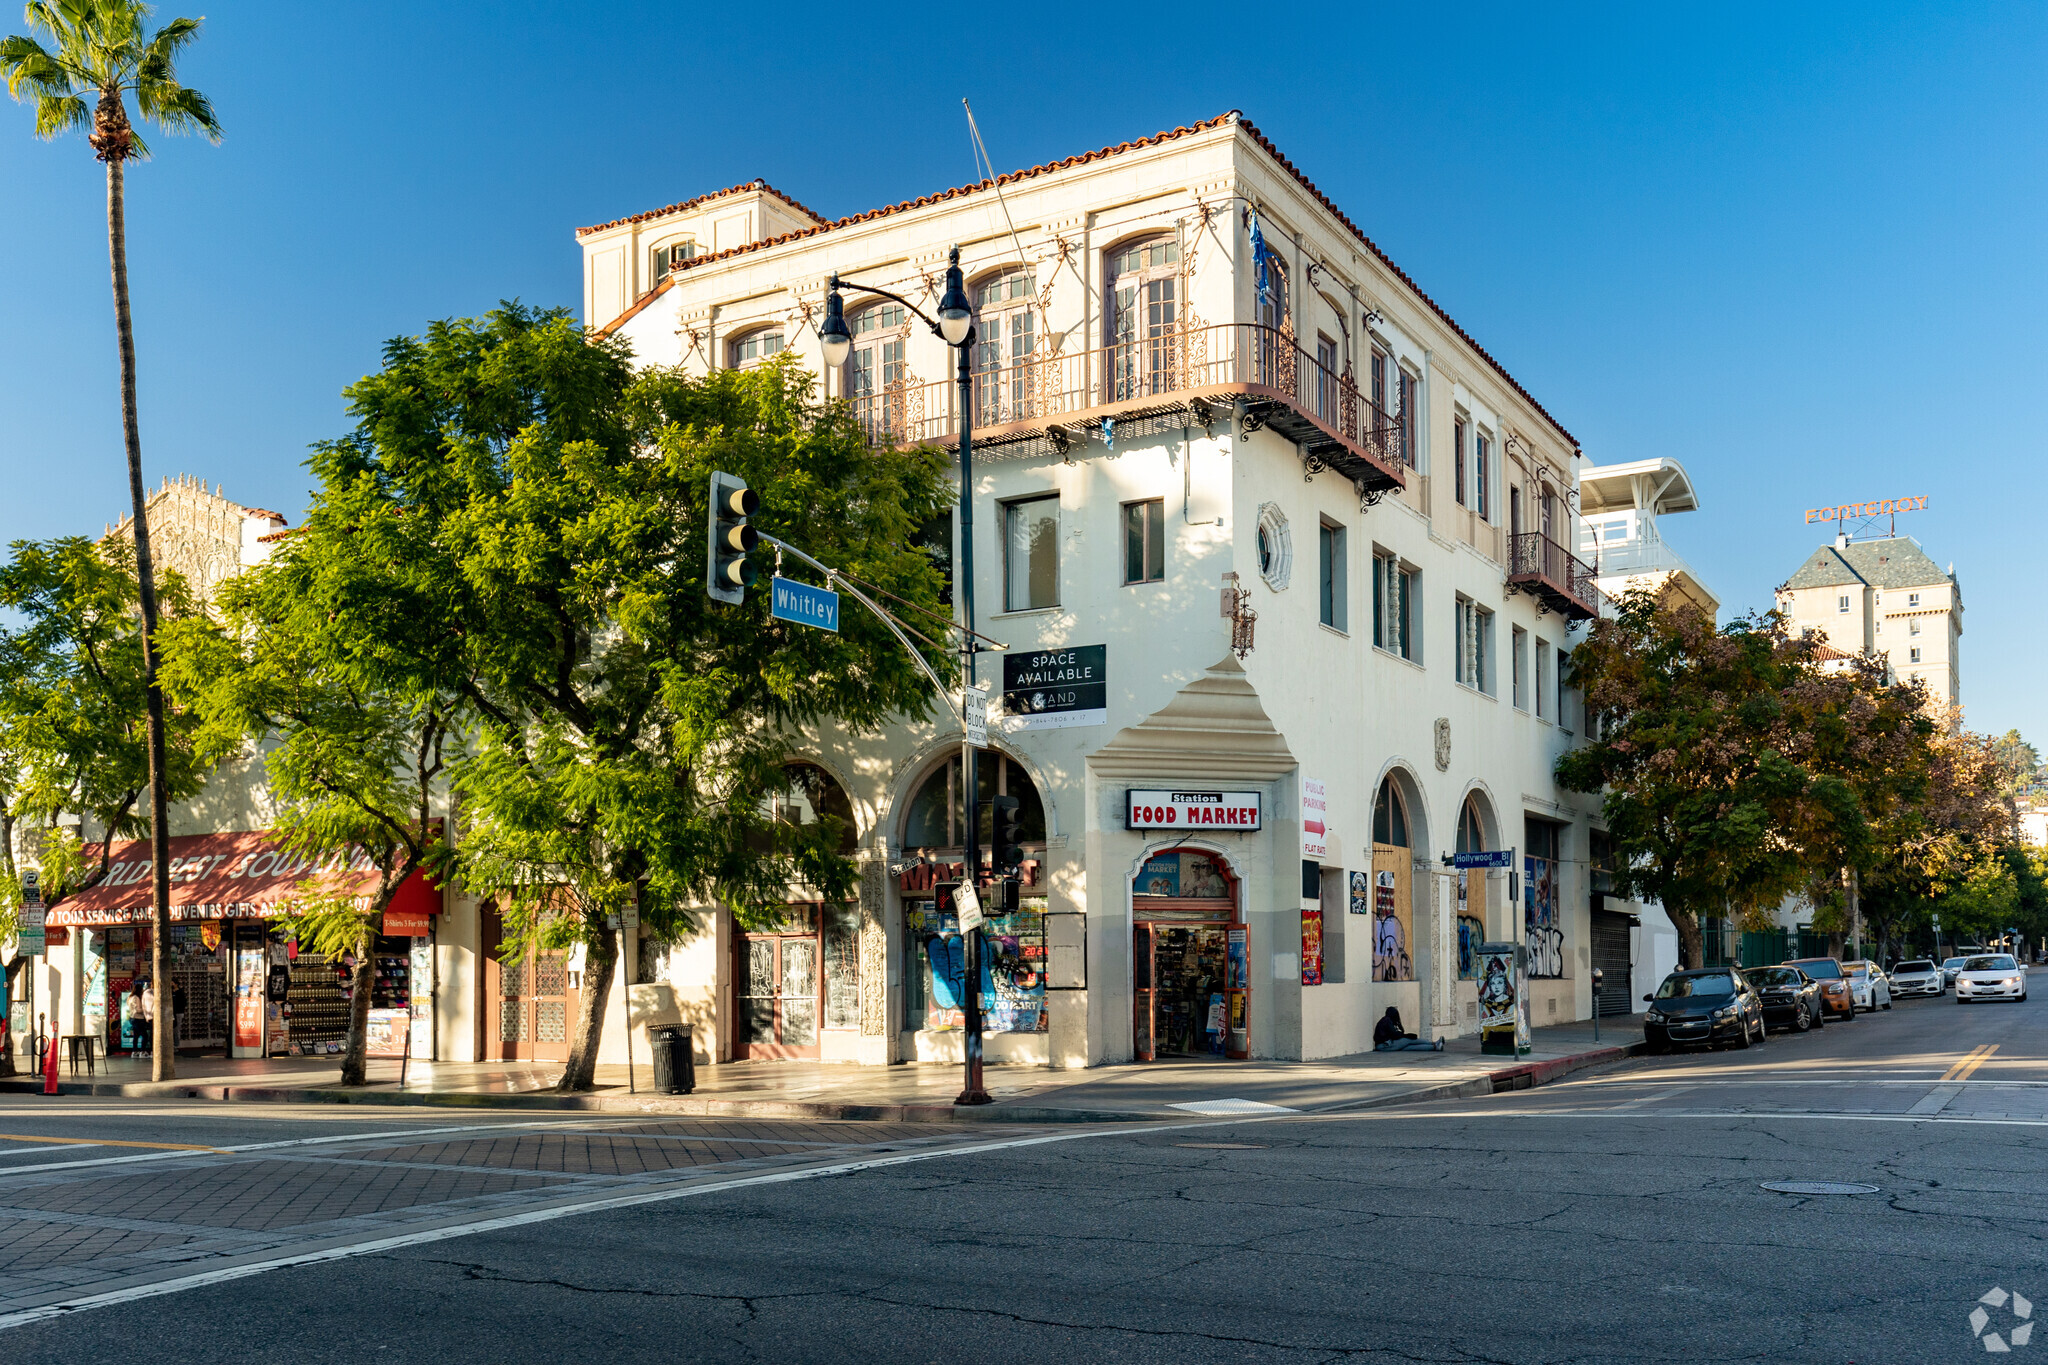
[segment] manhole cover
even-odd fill
[[[1178,1143],[1174,1145],[1181,1148],[1209,1150],[1263,1150],[1267,1147],[1262,1144],[1208,1143]]]
[[[1776,1192],[1807,1195],[1859,1195],[1879,1192],[1879,1186],[1857,1183],[1818,1181],[1781,1181],[1777,1182],[1763,1182],[1761,1188]]]

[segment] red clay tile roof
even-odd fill
[[[815,222],[825,222],[822,216],[759,178],[752,181],[702,195],[674,204],[597,225],[576,229],[579,237],[625,224],[643,222],[692,208],[719,198],[746,192],[762,192],[780,199]]]
[[[256,537],[259,543],[273,543],[299,534],[301,528],[285,528]]]
[[[283,523],[288,523],[288,519],[282,514],[272,510],[257,508],[243,508],[244,514],[248,516],[268,518]]]
[[[995,182],[984,180],[830,221],[811,213],[817,225],[684,261],[615,319],[594,330],[597,335],[607,335],[634,317],[669,288],[683,272],[745,253],[772,247],[915,208],[935,204],[990,188],[993,184],[1008,185],[1144,147],[1157,145],[1235,122],[1423,302],[1578,451],[1580,443],[1511,374],[1349,218],[1249,120],[1234,109],[1215,118],[996,177]],[[688,206],[679,205],[618,222],[637,221]],[[767,188],[762,180],[736,189]]]

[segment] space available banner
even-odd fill
[[[1106,724],[1106,645],[1081,645],[1004,654],[1003,659],[1003,711],[1005,727],[1016,729],[1077,727]]]

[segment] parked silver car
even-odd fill
[[[1930,960],[1917,959],[1900,961],[1890,973],[1892,992],[1895,996],[1924,995],[1940,996],[1946,994],[1947,982],[1943,969]]]
[[[1942,971],[1945,985],[1953,985],[1956,977],[1966,960],[1964,956],[1954,956],[1944,959],[1942,966]]]

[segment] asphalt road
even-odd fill
[[[2048,1295],[2048,997],[2015,1006],[1920,1001],[1747,1051],[1645,1058],[1532,1092],[1350,1115],[1157,1124],[1099,1130],[620,1120],[573,1115],[373,1115],[259,1106],[7,1099],[0,1108],[0,1331],[0,1359],[11,1364],[114,1356],[166,1361],[947,1361],[1950,1361],[1982,1357],[1990,1333],[2025,1357],[2035,1298]],[[1763,1190],[1777,1180],[1876,1185],[1875,1193],[1808,1196]],[[184,1146],[78,1146],[61,1138]]]

